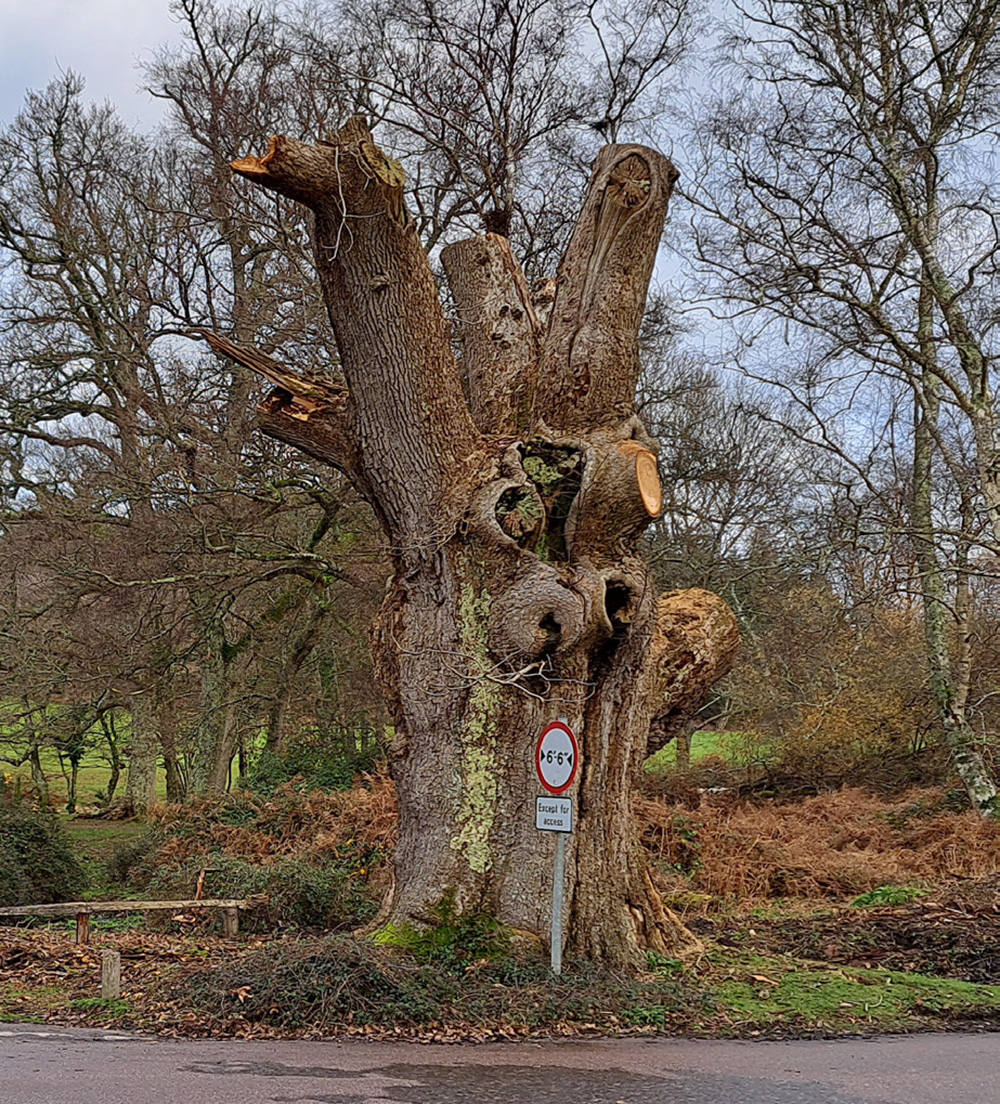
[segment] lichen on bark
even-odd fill
[[[470,683],[468,704],[458,737],[459,807],[456,819],[461,828],[451,839],[451,847],[462,854],[474,872],[484,875],[492,865],[490,840],[497,804],[497,719],[501,703],[498,691],[489,678],[493,666],[488,647],[488,629],[491,606],[490,596],[486,590],[476,591],[471,583],[465,581],[462,585],[459,611],[462,645]]]

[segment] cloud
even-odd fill
[[[110,99],[117,104],[126,120],[151,125],[159,116],[161,107],[140,90],[141,76],[136,67],[137,59],[148,57],[153,47],[178,40],[178,29],[168,13],[167,0],[151,4],[135,0],[0,0],[0,120],[7,121],[20,109],[27,88],[43,88],[62,71],[73,70],[86,78],[87,96],[95,100]]]

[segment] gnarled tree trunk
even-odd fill
[[[373,635],[376,667],[398,726],[391,764],[399,795],[401,824],[390,920],[420,922],[447,895],[463,910],[485,910],[512,926],[547,935],[554,838],[534,828],[534,744],[546,722],[565,717],[581,738],[582,769],[573,789],[577,825],[568,843],[567,908],[568,952],[623,965],[637,965],[643,949],[676,950],[693,940],[663,906],[650,880],[632,813],[631,793],[651,736],[675,730],[731,662],[738,642],[734,618],[721,599],[700,590],[659,596],[635,543],[661,506],[655,445],[636,413],[637,335],[675,172],[664,156],[640,146],[607,147],[597,160],[588,198],[559,272],[550,313],[542,323],[506,239],[491,234],[461,242],[444,251],[463,355],[458,362],[430,265],[402,202],[403,171],[376,147],[363,121],[355,118],[326,144],[314,146],[277,136],[265,156],[233,163],[238,174],[307,205],[315,214],[315,257],[341,356],[343,381],[289,368],[216,334],[205,334],[216,349],[268,376],[277,387],[259,410],[262,430],[342,470],[373,506],[391,543],[394,575]]]

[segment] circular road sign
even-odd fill
[[[538,741],[536,749],[536,767],[539,779],[543,787],[552,795],[560,795],[570,788],[576,776],[580,758],[579,749],[575,735],[564,721],[555,721],[546,726]]]

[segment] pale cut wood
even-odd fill
[[[641,441],[632,438],[620,439],[621,428],[616,427],[603,432],[592,432],[588,439],[592,451],[582,489],[568,519],[567,530],[573,550],[586,550],[586,557],[603,568],[614,565],[627,551],[636,537],[648,527],[651,517],[657,516],[662,502],[656,457]],[[641,474],[638,466],[641,457]]]
[[[647,511],[652,518],[657,518],[662,510],[662,486],[660,482],[656,458],[650,451],[642,450],[636,455],[636,476],[643,502]]]
[[[659,475],[657,459],[651,451],[635,441],[629,440],[618,445],[623,454],[634,458],[635,475],[643,505],[650,517],[655,518],[660,515],[662,508],[662,486]]]
[[[238,934],[239,928],[239,912],[237,908],[232,907],[223,909],[223,927],[224,935],[228,938],[233,938]]]
[[[107,1000],[118,1000],[121,995],[121,955],[117,950],[105,949],[102,953],[102,999]]]

